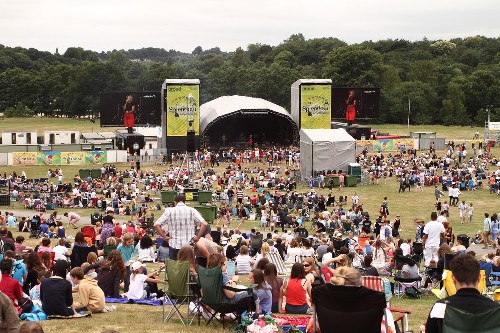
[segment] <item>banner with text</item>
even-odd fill
[[[37,163],[37,152],[13,152],[12,155],[13,165],[15,166],[36,165]]]
[[[60,153],[61,157],[62,164],[71,165],[79,165],[86,164],[86,158],[85,160],[86,152],[62,152]]]
[[[331,129],[331,93],[332,89],[330,84],[309,84],[311,85],[301,84],[300,107],[300,127],[306,129]]]
[[[167,136],[186,136],[188,129],[192,129],[195,131],[195,135],[199,135],[200,120],[199,115],[199,85],[167,85],[165,91],[165,103]],[[190,126],[189,122],[193,122]]]

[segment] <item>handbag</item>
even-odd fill
[[[26,313],[30,313],[32,309],[33,305],[33,303],[31,299],[26,297],[22,297],[18,299],[18,313],[21,314]]]

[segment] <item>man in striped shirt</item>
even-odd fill
[[[164,213],[162,215],[155,223],[155,228],[161,237],[169,240],[169,255],[171,260],[177,260],[177,254],[180,248],[185,245],[189,245],[192,240],[195,244],[203,235],[207,225],[207,223],[197,210],[185,204],[185,194],[177,195],[174,201],[175,207],[166,208]],[[196,236],[196,231],[198,228],[198,233]]]
[[[242,189],[240,188],[239,187],[236,194],[237,198],[237,202],[238,204],[242,204],[243,202],[244,193]]]

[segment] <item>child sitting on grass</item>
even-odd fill
[[[103,312],[105,305],[105,296],[103,290],[97,285],[97,281],[90,277],[84,277],[84,273],[81,267],[74,267],[70,272],[70,276],[72,281],[75,286],[73,289],[73,292],[79,292],[79,297],[78,301],[73,301],[72,307],[76,312],[83,311],[91,311],[92,313],[96,313]]]
[[[144,265],[139,261],[135,261],[131,266],[130,286],[127,295],[127,299],[140,299],[138,300],[149,298],[150,294],[148,287],[144,287],[145,283],[162,283],[165,281],[157,279],[153,277],[159,273],[156,271],[147,275],[143,273],[143,269]]]

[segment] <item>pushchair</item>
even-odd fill
[[[96,232],[94,227],[92,226],[85,226],[81,228],[81,231],[83,235],[85,240],[89,247],[95,245],[96,241]]]
[[[41,219],[39,215],[35,215],[31,220],[30,225],[30,233],[29,238],[40,238],[41,236],[42,231],[41,230]]]

